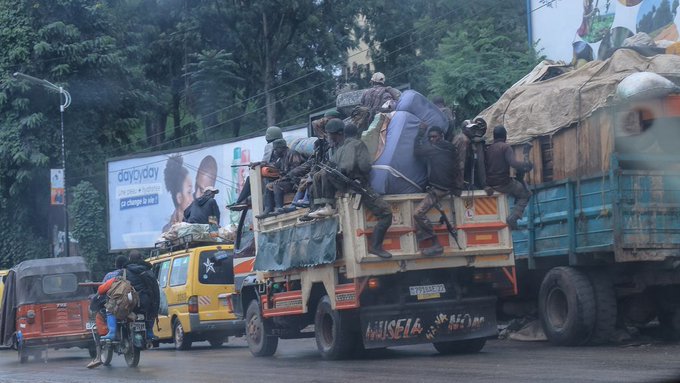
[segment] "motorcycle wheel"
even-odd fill
[[[109,343],[110,344],[104,344],[100,345],[101,349],[101,360],[103,365],[108,367],[111,363],[113,356],[114,351],[113,349],[113,345]]]
[[[140,349],[135,346],[133,342],[129,342],[128,346],[127,351],[124,355],[126,363],[129,367],[134,367],[138,366],[140,358]]]

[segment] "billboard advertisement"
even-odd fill
[[[242,140],[168,152],[110,160],[107,165],[109,246],[111,251],[153,247],[162,233],[175,223],[182,221],[184,209],[190,205],[193,200],[201,196],[206,186],[214,186],[220,191],[215,197],[220,208],[220,226],[226,226],[237,223],[239,212],[232,213],[224,207],[235,201],[248,174],[248,167],[231,167],[233,166],[262,160],[266,143],[263,135]],[[284,137],[289,142],[295,138],[307,136],[307,127],[284,132]]]
[[[680,1],[675,0],[531,0],[531,36],[541,53],[549,59],[571,62],[575,51],[591,53],[593,59],[604,59],[611,50],[622,46],[624,40],[639,32],[647,33],[657,43],[663,41],[674,42],[679,41],[680,19]]]

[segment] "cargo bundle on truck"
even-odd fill
[[[236,238],[234,273],[237,292],[229,297],[228,302],[237,314],[245,319],[247,341],[254,356],[267,356],[276,352],[279,339],[314,337],[322,357],[329,359],[346,358],[359,350],[431,342],[440,353],[476,352],[482,349],[487,338],[497,335],[496,310],[497,295],[515,294],[513,258],[510,232],[504,222],[508,209],[506,196],[499,194],[489,196],[482,191],[468,191],[461,197],[445,197],[440,202],[443,212],[452,225],[448,226],[438,210],[428,212],[429,221],[435,222],[434,231],[444,249],[442,255],[424,256],[420,250],[430,245],[416,240],[413,218],[416,209],[425,193],[389,194],[381,196],[392,210],[392,223],[383,242],[384,248],[392,254],[392,258],[381,258],[368,252],[377,219],[358,201],[360,194],[345,193],[337,195],[337,213],[329,217],[306,221],[301,219],[308,211],[300,210],[257,219],[263,208],[261,172],[256,168],[250,171],[252,210],[243,211]],[[385,161],[386,166],[402,166],[396,162]],[[413,151],[412,144],[400,149]]]
[[[680,56],[668,55],[642,56],[632,50],[620,49],[607,61],[590,62],[583,67],[546,80],[517,85],[506,92],[497,103],[481,114],[492,126],[502,124],[508,129],[508,140],[519,154],[526,143],[533,147],[528,159],[535,163],[529,179],[533,196],[513,238],[518,274],[519,299],[535,301],[547,339],[558,345],[574,345],[605,342],[613,339],[617,325],[644,325],[657,317],[665,333],[672,338],[680,336],[680,158],[677,147],[680,142],[680,93],[677,85],[680,78]],[[534,79],[554,71],[554,67],[546,66]]]

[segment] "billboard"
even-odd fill
[[[680,19],[680,2],[676,0],[531,0],[530,32],[533,40],[542,54],[553,60],[571,61],[575,50],[586,50],[592,53],[592,59],[603,59],[607,57],[607,52],[622,45],[623,40],[639,32],[647,33],[656,43],[665,40],[673,42],[679,41]]]
[[[215,197],[220,208],[220,225],[225,226],[237,223],[239,213],[232,213],[224,207],[235,201],[248,174],[248,167],[232,167],[232,165],[245,164],[262,160],[266,143],[263,135],[242,140],[174,151],[110,160],[107,165],[109,247],[111,251],[153,247],[162,233],[175,223],[182,221],[184,209],[196,198],[201,196],[206,186],[214,186],[220,191]],[[307,127],[283,132],[284,136],[289,142],[294,138],[307,136]]]

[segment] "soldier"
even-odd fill
[[[525,186],[524,184],[510,177],[509,171],[511,167],[521,171],[527,172],[533,169],[533,164],[529,162],[520,162],[515,159],[514,151],[510,145],[506,143],[507,132],[504,126],[495,126],[493,133],[494,142],[487,148],[486,159],[486,181],[489,188],[485,189],[490,196],[494,190],[503,193],[507,194],[515,198],[515,205],[511,214],[506,218],[506,222],[511,229],[516,229],[518,219],[522,217],[524,211],[532,194]]]
[[[397,102],[401,95],[401,91],[385,85],[385,77],[383,73],[379,72],[375,72],[372,77],[371,80],[372,87],[365,91],[361,99],[361,105],[370,109],[371,117],[368,122],[372,121],[372,117],[377,113],[381,111],[382,106],[388,101],[392,101]]]
[[[338,171],[351,180],[358,180],[367,193],[362,195],[362,204],[379,220],[374,228],[369,247],[369,252],[382,258],[390,258],[393,256],[383,248],[384,237],[392,222],[392,212],[390,206],[368,186],[368,178],[371,167],[371,159],[366,145],[360,140],[356,138],[357,128],[354,124],[344,125],[340,119],[333,119],[327,124],[326,129],[332,141],[337,141],[341,144],[333,155],[330,161]],[[316,196],[315,203],[325,203],[324,207],[309,214],[310,218],[320,218],[335,214],[335,192],[348,190],[348,185],[330,174],[326,170],[321,170],[314,175],[314,191]]]
[[[442,198],[452,194],[460,196],[463,190],[456,188],[456,182],[458,169],[456,162],[457,157],[454,145],[444,139],[444,132],[442,128],[434,126],[427,130],[427,125],[423,123],[420,127],[416,139],[414,149],[414,156],[424,159],[427,165],[428,183],[428,193],[415,210],[414,221],[416,228],[416,237],[418,241],[431,240],[432,246],[422,250],[423,255],[430,256],[442,253],[443,249],[436,236],[426,214]],[[422,140],[427,132],[428,143]]]

